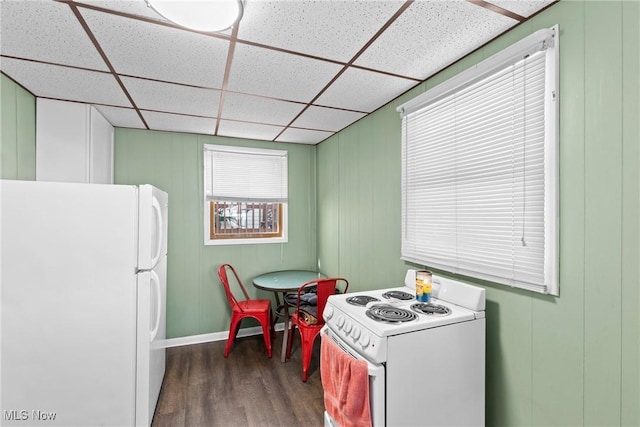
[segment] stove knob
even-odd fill
[[[367,347],[370,343],[370,336],[366,333],[362,335],[359,341],[363,349]]]
[[[351,331],[352,327],[352,326],[351,322],[347,320],[345,323],[344,328],[344,329],[347,334]]]
[[[334,311],[332,307],[325,307],[323,314],[324,319],[327,320],[331,319],[334,313]]]
[[[359,327],[358,326],[354,326],[352,331],[351,334],[352,338],[353,336],[354,341],[357,341],[361,334],[361,331]]]
[[[341,329],[345,322],[344,316],[340,315],[337,318],[336,323],[339,329]]]

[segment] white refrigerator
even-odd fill
[[[26,426],[150,426],[165,372],[165,337],[168,197],[166,193],[149,185],[133,186],[1,180],[0,185],[0,296],[1,300],[0,327],[0,424]]]

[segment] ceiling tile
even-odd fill
[[[415,1],[356,61],[355,65],[376,69],[423,80],[484,44],[489,40],[517,24],[516,20],[501,15],[463,0],[454,0],[430,1]]]
[[[557,0],[488,0],[488,2],[517,14],[524,17],[529,17],[534,13],[552,3]]]
[[[200,88],[196,87],[166,83],[143,79],[123,77],[122,81],[135,102],[137,107],[141,109],[152,110],[217,118],[220,96],[221,92],[217,90]]]
[[[229,42],[214,37],[132,19],[95,11],[90,9],[82,8],[81,12],[116,72],[132,76],[182,83],[220,89],[222,85]]]
[[[108,10],[126,14],[133,15],[147,19],[151,19],[166,23],[170,21],[158,13],[152,8],[148,6],[144,0],[74,0],[81,8],[83,4],[101,8]],[[231,34],[231,30],[226,30],[218,33],[229,35]]]
[[[315,56],[345,62],[349,61],[374,35],[402,5],[403,1],[399,0],[391,1],[334,1],[322,0],[318,1],[299,0],[295,1],[245,1],[245,11],[239,26],[238,38],[284,49],[296,51]]]
[[[157,130],[201,134],[208,135],[213,135],[215,131],[216,119],[205,118],[165,113],[146,111],[142,111],[143,116],[150,129]]]
[[[218,132],[219,136],[233,137],[251,139],[272,141],[284,128],[281,126],[274,126],[252,123],[225,120],[221,120]]]
[[[291,126],[299,128],[305,128],[309,129],[333,131],[336,132],[365,116],[367,114],[357,112],[341,110],[332,108],[311,106],[301,114]]]
[[[4,0],[0,2],[0,17],[1,49],[2,55],[53,63],[105,71],[109,69],[95,49],[90,39],[67,4],[51,1],[26,1]]]
[[[38,97],[94,104],[116,127],[145,128],[145,122],[153,129],[307,144],[316,144],[400,95],[516,24],[515,20],[466,0],[337,0],[245,0],[245,14],[238,27],[238,40],[234,43],[229,75],[225,76],[231,31],[208,34],[194,32],[176,26],[147,6],[144,0],[0,0],[0,70]],[[495,5],[529,17],[556,0],[488,0]],[[342,68],[361,50],[361,55],[350,68]],[[386,22],[400,10],[405,11],[386,28]],[[372,39],[381,29],[385,30],[376,40]],[[139,117],[136,106],[144,116],[144,121]],[[112,69],[119,77],[109,74]]]
[[[128,128],[147,129],[135,110],[131,108],[112,107],[104,106],[95,106],[98,110],[113,126],[118,127]]]
[[[349,68],[320,97],[316,100],[315,104],[360,111],[371,112],[418,84],[420,82],[355,68]]]
[[[284,142],[306,144],[316,144],[333,135],[333,132],[328,132],[317,130],[312,130],[292,128],[288,128],[275,140],[278,142]]]
[[[28,90],[38,97],[43,97],[63,100],[119,106],[132,107],[115,79],[111,74],[52,65],[6,58],[2,58],[1,67],[3,72],[17,81]]]
[[[84,4],[128,14],[134,15],[165,22],[169,22],[165,18],[160,15],[154,10],[148,6],[144,0],[120,0],[116,1],[112,0],[74,0],[79,4],[80,8]]]
[[[289,124],[304,107],[304,104],[277,100],[274,99],[241,94],[230,92],[226,92],[224,99],[224,105],[222,117],[226,119],[230,119],[267,124],[285,125]]]
[[[327,62],[267,49],[263,49],[248,45],[238,43],[235,48],[228,88],[230,90],[247,94],[260,95],[284,100],[308,102],[335,76],[342,66]]]

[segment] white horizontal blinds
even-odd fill
[[[445,99],[405,117],[403,127],[404,152],[402,158],[405,165],[403,169],[402,190],[404,199],[402,253],[404,259],[421,264],[428,260],[433,264],[446,264],[456,257],[455,160],[455,122],[454,113],[450,106],[452,99]]]
[[[287,152],[280,150],[252,149],[241,147],[234,147],[207,145],[204,152],[205,158],[205,188],[207,200],[263,202],[286,202],[288,197],[288,175]]]
[[[544,71],[544,52],[539,52],[512,67],[460,92],[457,107],[457,183],[456,194],[457,222],[458,270],[462,272],[480,272],[505,280],[510,284],[524,284],[544,286]]]
[[[403,219],[402,258],[412,262],[501,283],[546,292],[545,273],[545,122],[547,54],[542,49],[475,82],[468,83],[416,108],[403,115],[403,142],[402,165]]]

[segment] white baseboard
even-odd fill
[[[158,343],[159,346],[167,348],[188,345],[199,344],[218,341],[226,341],[229,335],[229,331],[219,332],[174,338],[164,340],[162,343]],[[239,330],[237,337],[242,337],[262,334],[262,329],[259,325],[255,327],[247,328],[243,328]],[[275,328],[276,331],[280,331],[284,330],[284,323],[276,323]]]

